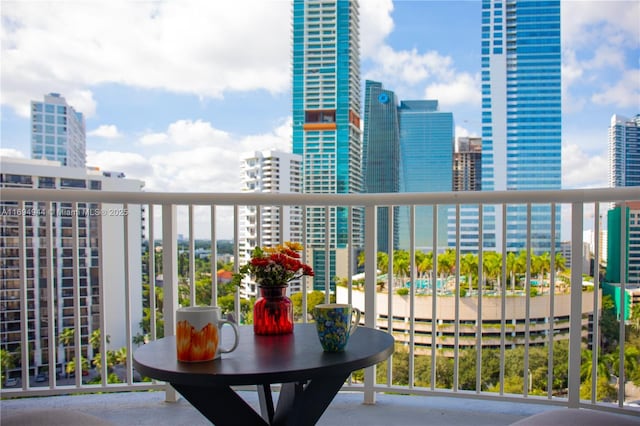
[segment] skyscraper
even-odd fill
[[[438,111],[438,100],[409,100],[401,102],[398,109],[400,129],[400,192],[445,192],[452,191],[452,175],[455,126],[452,113]],[[447,206],[438,206],[438,224],[437,247],[433,247],[433,208],[419,205],[416,209],[417,224],[415,231],[415,248],[425,251],[436,250],[447,246]],[[406,208],[400,210],[400,248],[408,249],[409,245],[409,212]]]
[[[632,243],[640,240],[640,232],[635,224],[640,223],[640,203],[629,203],[625,206],[617,204],[607,213],[608,228],[607,274],[606,279],[610,282],[619,283],[623,280],[631,284],[640,284],[640,245]],[[609,181],[610,187],[617,187],[640,186],[640,113],[631,119],[618,115],[613,115],[609,129],[608,147],[609,155]],[[622,228],[627,231],[629,244],[625,247],[626,254],[620,246],[620,235]],[[621,260],[625,260],[623,268],[621,272]]]
[[[482,139],[478,137],[458,137],[455,148],[453,168],[453,191],[481,191],[481,179]],[[459,250],[462,254],[478,252],[479,234],[480,224],[478,218],[478,205],[461,205],[458,221],[456,217],[456,211],[452,208],[449,214],[448,236],[449,240],[449,246],[455,248],[458,243],[457,233],[459,224]]]
[[[358,0],[293,0],[293,153],[301,155],[303,159],[303,193],[358,193],[362,191],[360,111],[361,107]],[[331,208],[327,219],[323,208],[309,208],[307,212],[307,246],[312,252],[312,265],[316,274],[314,278],[314,288],[324,288],[325,281],[339,274],[335,250],[347,248],[348,238],[349,212],[344,208]],[[361,213],[355,211],[353,217],[353,246],[360,246]],[[328,246],[330,251],[325,250],[325,233],[328,228]]]
[[[482,0],[482,64],[482,190],[553,190],[561,188],[561,55],[560,0],[540,1]],[[517,251],[524,248],[527,232],[527,206],[508,206],[506,243],[508,251]],[[550,250],[551,206],[538,206],[532,209],[531,226],[532,249],[537,253]],[[486,205],[484,215],[485,231],[483,245],[490,248],[497,247],[502,240],[500,212]],[[556,224],[556,234],[560,232],[560,220]],[[556,215],[560,217],[559,206]]]
[[[45,95],[43,102],[31,101],[31,159],[45,159],[59,161],[63,166],[84,168],[86,164],[86,146],[85,123],[83,114],[75,111],[73,107],[67,104],[65,98],[56,93]]]
[[[611,124],[609,128],[608,146],[609,158],[609,181],[610,187],[640,186],[640,113],[631,119],[618,115],[613,115],[611,119]]]
[[[477,191],[481,190],[481,158],[482,142],[481,138],[475,137],[459,137],[457,140],[454,155],[453,178],[453,191]]]
[[[363,149],[363,173],[365,180],[365,193],[394,193],[399,192],[400,140],[398,116],[398,103],[394,92],[384,89],[381,83],[367,80],[365,86]],[[377,239],[378,251],[388,253],[398,246],[398,219],[396,206],[393,218],[394,238],[393,244],[389,245],[389,216],[387,208],[379,208],[377,222]]]
[[[253,249],[257,246],[268,246],[272,247],[287,241],[302,242],[302,225],[301,208],[294,206],[286,206],[282,208],[271,206],[263,206],[260,210],[255,206],[246,206],[241,208],[240,215],[239,250],[240,264],[245,264],[250,260]],[[242,192],[300,193],[302,187],[301,156],[279,151],[268,150],[248,152],[242,156],[241,177]],[[242,296],[255,296],[257,292],[255,283],[247,281],[241,290]],[[288,290],[293,293],[301,291],[300,279],[290,283]]]

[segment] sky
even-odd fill
[[[157,1],[87,0],[0,0],[1,28],[0,94],[1,104],[0,155],[30,158],[30,100],[42,101],[45,94],[56,91],[87,118],[87,165],[124,172],[127,177],[145,181],[145,191],[239,192],[239,166],[242,153],[265,149],[291,150],[291,2],[286,0]],[[440,110],[453,112],[457,136],[481,135],[480,56],[481,1],[392,0],[360,0],[361,77],[363,86],[366,79],[378,80],[402,99],[438,99]],[[635,0],[562,0],[563,188],[607,187],[607,131],[613,114],[631,117],[640,113],[640,2]]]

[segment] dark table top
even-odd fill
[[[363,327],[358,327],[351,337],[344,352],[336,353],[325,353],[320,344],[314,324],[295,324],[293,333],[288,335],[272,336],[259,336],[254,334],[252,326],[239,326],[239,345],[235,351],[223,354],[221,359],[198,363],[177,362],[176,354],[175,337],[171,336],[151,342],[138,348],[133,355],[134,366],[142,375],[173,383],[201,386],[224,385],[241,385],[282,383],[308,380],[323,375],[340,375],[370,366],[386,359],[393,353],[394,341],[392,336],[382,331]],[[228,347],[233,338],[229,333],[223,333],[222,347]]]

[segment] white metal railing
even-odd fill
[[[369,260],[377,258],[376,219],[379,208],[385,207],[392,218],[395,206],[409,207],[410,263],[408,279],[407,311],[402,314],[405,324],[398,334],[408,351],[408,385],[393,383],[393,361],[387,362],[387,383],[376,383],[375,368],[366,369],[362,385],[351,380],[344,388],[363,390],[366,402],[375,402],[375,392],[394,392],[494,399],[626,411],[624,386],[620,386],[616,403],[600,403],[596,394],[597,368],[592,369],[590,399],[580,399],[581,373],[585,317],[590,315],[594,330],[587,336],[593,348],[592,363],[596,365],[598,358],[601,293],[596,291],[586,299],[583,293],[581,268],[572,268],[569,301],[569,327],[568,384],[565,395],[557,396],[552,386],[554,355],[550,350],[547,378],[549,385],[545,396],[529,395],[529,352],[535,343],[530,333],[538,327],[530,316],[534,301],[531,295],[531,256],[527,256],[524,300],[524,361],[522,393],[512,394],[505,390],[505,350],[509,345],[506,308],[509,300],[504,284],[497,295],[484,294],[481,285],[474,296],[477,346],[481,347],[484,338],[480,326],[492,303],[498,303],[499,318],[500,378],[497,392],[481,390],[482,368],[476,368],[474,390],[463,390],[459,384],[461,348],[469,324],[461,323],[468,300],[461,297],[460,207],[465,206],[495,206],[505,212],[508,205],[527,206],[528,230],[524,247],[531,248],[531,208],[540,205],[551,206],[553,223],[548,231],[552,243],[548,310],[552,313],[558,310],[555,283],[554,253],[560,237],[555,233],[555,221],[562,220],[569,224],[572,265],[581,265],[583,260],[583,230],[594,228],[596,266],[602,257],[599,248],[600,216],[611,202],[627,206],[640,200],[640,188],[598,189],[548,191],[324,195],[256,193],[171,193],[86,191],[6,188],[1,191],[3,229],[17,229],[2,235],[2,251],[18,258],[18,265],[7,255],[3,262],[3,278],[12,288],[2,288],[0,298],[5,315],[17,305],[6,300],[10,291],[19,291],[18,315],[20,332],[18,369],[21,380],[20,387],[2,389],[2,398],[84,392],[96,392],[164,388],[164,383],[139,382],[132,368],[131,355],[136,346],[133,342],[138,326],[141,274],[138,246],[143,225],[148,241],[162,239],[163,310],[165,335],[174,334],[174,314],[178,304],[178,230],[188,230],[190,304],[196,304],[194,241],[203,231],[214,242],[223,227],[233,226],[234,254],[238,259],[240,206],[275,207],[294,206],[302,207],[303,230],[307,224],[306,207],[323,207],[326,219],[333,207],[348,207],[350,224],[355,210],[364,211],[365,227],[361,230],[349,227],[348,247],[353,247],[353,235],[360,232],[364,234],[365,276],[364,292],[354,288],[356,254],[352,250],[347,253],[349,268],[344,296],[349,303],[362,302],[365,326],[386,328],[391,333],[396,325],[394,310],[399,310],[392,275],[388,273],[387,292],[377,291],[377,263]],[[415,238],[416,206],[433,206],[433,247],[439,247],[435,237],[438,224],[436,206],[454,206],[456,213],[456,251],[453,300],[444,298],[433,291],[426,305],[418,292]],[[50,366],[87,354],[89,333],[94,329],[105,330],[117,319],[108,315],[121,303],[126,353],[124,383],[87,385],[82,382],[82,366],[77,366],[74,381],[70,383],[50,373],[46,387],[32,381],[36,371],[34,349],[48,354],[42,361]],[[443,389],[436,386],[437,358],[443,354],[438,348],[438,311],[446,300],[452,303],[453,378],[451,388]],[[62,205],[75,213],[94,208],[102,234],[85,235],[92,214],[72,214],[69,235],[73,281],[73,288],[60,288],[61,248],[57,246],[61,234],[59,216],[50,214]],[[430,386],[419,386],[416,382],[416,357],[423,351],[417,344],[425,340],[420,333],[429,334],[426,353],[430,355]],[[64,347],[59,342],[68,318],[83,326],[74,328],[73,347]],[[107,333],[102,332],[99,341],[100,376],[107,377]],[[507,282],[506,217],[502,214],[502,281]],[[212,302],[217,301],[216,244],[211,245]],[[624,378],[625,326],[621,322],[618,377]],[[154,245],[150,242],[147,269],[150,283],[156,283]],[[150,323],[156,324],[156,285],[149,285]],[[86,254],[96,247],[99,268],[87,271],[98,275],[84,277],[86,266],[95,258]],[[627,227],[623,221],[620,231],[620,252],[624,253],[628,245]],[[71,306],[49,302],[65,295],[68,289],[73,295]],[[421,323],[424,309],[431,309],[431,322],[426,329]],[[48,213],[41,216],[18,213],[26,211],[40,206]],[[551,346],[554,340],[553,318],[552,314],[546,345]],[[104,263],[106,255],[119,257],[113,270]],[[477,272],[480,282],[483,275],[482,258],[487,254],[480,252]],[[325,273],[324,289],[328,300],[332,279]],[[122,285],[114,293],[104,285],[114,280]],[[97,301],[93,300],[91,281],[99,282]],[[143,223],[137,224],[129,212],[142,212]],[[432,277],[438,276],[436,251],[433,258]],[[34,343],[35,330],[50,337]],[[389,253],[388,269],[393,272],[395,261],[393,253]],[[240,313],[240,292],[235,293],[235,311]],[[623,273],[619,293],[624,295],[627,285]],[[482,351],[475,353],[475,365],[482,365]],[[556,217],[556,206],[567,212],[563,219]],[[303,313],[307,305],[307,288],[303,286]],[[151,325],[149,339],[156,339],[156,327]],[[258,207],[256,230],[260,234],[260,211]],[[127,212],[116,218],[108,217],[110,212]],[[33,322],[46,317],[47,327]],[[329,252],[329,235],[325,234],[325,250]],[[622,255],[620,270],[626,269],[626,258]],[[592,312],[584,313],[584,304],[591,304]],[[393,227],[389,227],[389,241],[393,241]],[[32,272],[35,262],[40,266],[40,271]],[[598,289],[600,282],[596,273],[594,285]],[[327,255],[325,266],[330,269]]]

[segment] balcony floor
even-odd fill
[[[364,405],[362,392],[340,392],[321,418],[317,425],[337,425],[342,424],[371,426],[380,425],[401,424],[405,426],[420,425],[463,425],[486,426],[508,425],[527,416],[546,411],[561,408],[551,405],[487,401],[467,398],[410,396],[399,395],[377,394],[377,405]],[[184,426],[210,425],[208,421],[183,398],[176,403],[164,402],[164,392],[125,392],[121,393],[89,394],[1,400],[0,405],[0,423],[4,423],[5,417],[41,410],[71,410],[95,416],[117,425],[163,425]],[[258,408],[258,400],[256,391],[240,391],[243,398],[254,407]]]

